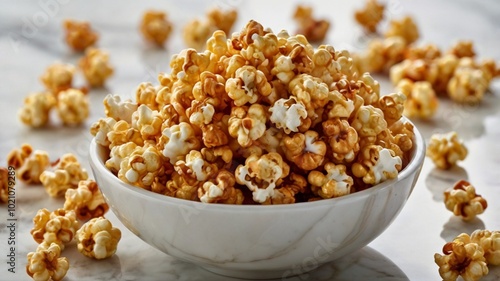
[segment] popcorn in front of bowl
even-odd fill
[[[468,151],[464,144],[459,138],[456,132],[450,132],[446,134],[436,134],[432,135],[426,150],[426,156],[430,158],[438,168],[443,169],[449,169],[454,166],[460,160],[464,160],[467,155]]]
[[[26,270],[27,274],[36,281],[46,281],[50,280],[57,281],[62,280],[65,276],[69,268],[69,263],[66,257],[60,257],[62,248],[56,243],[43,243],[38,246],[35,252],[28,252]]]
[[[81,180],[78,185],[78,188],[74,189],[67,189],[65,195],[64,209],[69,211],[70,210],[74,211],[78,219],[84,221],[93,218],[102,216],[108,211],[109,207],[105,201],[103,196],[96,182],[92,180]]]
[[[476,194],[475,188],[468,182],[464,180],[461,180],[454,185],[452,189],[449,189],[444,192],[444,199],[445,205],[448,210],[452,211],[454,215],[459,216],[465,221],[469,221],[475,218],[479,214],[483,213],[487,206],[487,201],[480,195]]]
[[[9,166],[14,166],[17,170],[18,178],[28,184],[36,184],[40,183],[40,175],[49,167],[50,163],[49,157],[47,152],[40,150],[34,150],[31,145],[27,144],[23,144],[20,148],[13,149],[7,156],[7,162]]]
[[[90,23],[85,21],[80,22],[69,19],[64,21],[63,26],[65,30],[65,34],[66,44],[74,50],[79,52],[83,51],[89,47],[94,45],[98,38],[98,34],[92,29]]]
[[[432,87],[432,84],[426,81],[422,81],[414,82],[408,79],[403,79],[397,84],[396,89],[401,92],[406,96],[406,101],[404,104],[404,115],[411,118],[414,117],[425,119],[428,119],[434,116],[437,110],[439,103],[439,101],[435,92]]]
[[[304,35],[310,42],[319,42],[323,41],[328,31],[330,26],[330,21],[323,19],[316,19],[312,16],[313,10],[311,6],[298,5],[295,10],[293,17],[297,23],[299,27],[296,33]]]
[[[47,68],[44,73],[40,78],[43,83],[48,90],[55,94],[59,93],[61,91],[66,90],[72,87],[72,82],[74,73],[76,69],[73,65],[69,64],[59,63],[54,63]]]
[[[54,171],[44,171],[40,176],[40,180],[49,195],[53,197],[59,197],[64,196],[67,190],[71,188],[73,189],[78,187],[79,181],[88,179],[88,175],[85,169],[81,167],[81,166],[77,159],[74,155],[69,153],[62,156],[59,160],[56,166]]]
[[[373,33],[377,31],[377,26],[384,16],[385,5],[380,3],[376,0],[367,0],[363,8],[355,11],[354,17],[357,23],[359,23],[367,32]]]
[[[483,248],[486,261],[488,265],[496,265],[494,266],[500,265],[500,231],[476,230],[471,235],[471,240],[479,245]]]
[[[54,97],[51,93],[32,93],[25,98],[23,107],[19,110],[18,114],[19,118],[23,123],[27,125],[35,128],[45,126],[49,121],[49,116],[51,109],[55,107],[56,103],[56,99]]]
[[[81,91],[77,89],[69,89],[59,93],[57,97],[57,110],[59,115],[64,125],[69,125],[73,126],[83,123],[89,114],[89,103],[87,98],[85,94]]]
[[[172,23],[168,20],[165,12],[161,11],[149,10],[144,13],[140,25],[140,29],[142,34],[146,40],[154,43],[159,46],[163,46],[165,42],[169,37],[172,31],[173,27]]]
[[[65,245],[72,241],[75,234],[79,227],[79,223],[77,219],[74,211],[70,210],[68,211],[61,208],[51,212],[44,208],[39,210],[33,220],[34,226],[30,232],[34,240],[38,243],[46,242],[47,244],[55,243],[64,250]]]
[[[81,58],[79,62],[79,66],[83,73],[85,78],[91,87],[102,87],[107,79],[114,73],[113,68],[109,62],[109,57],[108,53],[99,49],[94,48],[90,48],[85,52],[85,56]]]
[[[121,238],[121,231],[117,228],[113,227],[110,221],[103,217],[98,217],[92,219],[86,223],[77,231],[76,235],[77,247],[79,252],[88,257],[100,260],[110,257],[116,252],[118,243]]]
[[[462,233],[451,242],[446,243],[443,248],[443,255],[436,253],[434,256],[435,262],[439,267],[439,275],[446,281],[454,281],[460,276],[465,280],[476,281],[487,275],[489,272],[484,254],[483,248],[476,242],[471,240],[471,238],[467,233]]]

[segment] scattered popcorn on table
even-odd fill
[[[59,93],[57,97],[57,110],[60,117],[64,125],[69,125],[71,126],[78,125],[84,122],[89,115],[89,102],[87,96],[81,91],[77,89],[69,89]]]
[[[386,31],[384,35],[386,38],[399,36],[403,38],[407,45],[411,44],[416,41],[419,37],[419,33],[418,28],[415,23],[412,17],[406,16],[399,20],[392,20],[390,21],[388,30]]]
[[[441,57],[441,52],[439,48],[434,44],[427,44],[419,46],[412,45],[408,46],[408,47],[405,53],[405,59],[415,60],[417,59],[428,60],[432,60],[437,59]]]
[[[432,159],[437,168],[444,169],[449,169],[453,166],[460,160],[464,160],[468,153],[467,149],[459,138],[456,132],[450,132],[446,134],[436,134],[432,135],[427,147],[426,156]]]
[[[88,179],[88,175],[84,167],[83,169],[75,156],[69,153],[62,156],[59,160],[56,166],[54,171],[44,171],[40,176],[40,180],[49,195],[53,197],[59,197],[64,196],[67,190],[71,188],[73,189],[77,188],[80,181]]]
[[[23,144],[20,148],[14,149],[8,154],[7,159],[8,166],[13,165],[17,170],[17,178],[24,182],[28,184],[37,184],[41,182],[40,175],[49,167],[50,163],[49,157],[47,152],[40,150],[35,150],[28,144]]]
[[[66,42],[73,50],[81,52],[88,48],[88,47],[93,46],[98,39],[98,34],[94,31],[93,31],[89,22],[83,21],[82,22],[71,20],[64,20],[63,26],[65,30],[65,36]]]
[[[92,218],[103,216],[107,212],[109,208],[108,204],[106,203],[102,194],[96,182],[92,180],[83,180],[79,182],[77,189],[70,189],[66,190],[65,197],[64,210],[72,210],[76,213],[76,217],[80,220],[86,221]]]
[[[78,251],[89,258],[99,259],[97,260],[108,258],[112,256],[116,252],[118,243],[121,238],[121,231],[117,228],[113,227],[110,221],[103,217],[100,217],[92,219],[83,225],[76,233],[76,237]]]
[[[42,244],[38,246],[35,252],[28,252],[26,270],[27,274],[36,281],[50,281],[48,280],[57,281],[62,280],[65,276],[69,268],[69,263],[66,257],[60,257],[61,251],[62,250],[59,245],[55,243],[51,243],[50,245],[46,245]]]
[[[35,128],[45,126],[49,121],[50,110],[56,106],[56,100],[51,93],[32,93],[25,98],[23,107],[19,110],[18,115],[22,123]]]
[[[8,201],[9,181],[8,179],[9,175],[9,171],[8,169],[4,167],[0,167],[0,203],[7,203]]]
[[[458,58],[469,57],[474,57],[475,53],[474,49],[473,42],[469,40],[462,40],[457,42],[446,52],[453,55],[454,55]]]
[[[140,29],[142,34],[146,40],[154,43],[159,46],[163,46],[168,39],[172,31],[173,27],[171,22],[167,18],[166,13],[161,11],[149,10],[144,13],[140,25]]]
[[[86,80],[91,87],[102,87],[107,79],[113,74],[113,67],[109,63],[109,58],[108,53],[99,49],[94,48],[90,48],[85,52],[85,56],[79,60],[79,66],[83,73]]]
[[[63,250],[66,244],[71,242],[76,233],[77,229],[80,227],[74,211],[68,211],[61,208],[51,212],[44,208],[39,210],[33,220],[34,226],[30,232],[36,242],[40,244],[43,242],[50,244],[55,243]]]
[[[364,7],[360,10],[356,10],[354,16],[355,20],[368,32],[373,33],[377,31],[377,26],[384,16],[385,5],[381,4],[376,0],[367,0]]]
[[[356,58],[359,70],[362,73],[367,71],[372,73],[375,72],[382,72],[387,71],[394,65],[404,60],[405,52],[407,45],[406,41],[401,36],[395,36],[382,39],[373,39],[368,45],[367,50],[363,53],[359,54],[357,58]]]
[[[439,267],[439,274],[444,281],[455,281],[460,275],[464,280],[471,281],[477,281],[488,274],[489,272],[485,258],[483,248],[474,241],[472,241],[470,236],[466,233],[462,233],[451,242],[446,243],[443,248],[443,255],[436,253],[434,256],[435,262]]]
[[[183,34],[184,41],[187,47],[193,48],[197,50],[202,50],[206,45],[208,40],[213,33],[218,30],[222,30],[226,34],[230,34],[233,25],[237,18],[238,14],[236,10],[225,11],[215,8],[208,11],[206,15],[206,19],[195,19],[191,21],[184,27]]]
[[[475,218],[479,214],[483,213],[487,206],[487,202],[484,198],[477,194],[475,189],[468,181],[462,180],[455,184],[453,188],[445,191],[444,196],[444,201],[447,209],[453,212],[454,215],[459,216],[465,221],[469,221]]]
[[[447,88],[449,97],[454,101],[458,103],[463,103],[474,104],[478,103],[482,100],[485,93],[489,85],[488,80],[483,71],[479,69],[467,68],[461,68],[457,67],[454,74],[449,81]]]
[[[476,243],[480,245],[483,249],[485,258],[488,265],[493,265],[497,266],[500,265],[500,231],[476,230],[471,235],[471,240]]]
[[[25,143],[23,144],[22,144],[20,148],[16,148],[10,151],[6,158],[6,159],[8,166],[12,166],[16,169],[18,169],[23,166],[26,160],[32,153],[34,149],[33,148],[30,144]]]
[[[313,10],[311,6],[298,5],[295,10],[293,17],[299,26],[299,27],[296,33],[304,35],[310,42],[319,42],[323,41],[328,31],[330,26],[330,21],[323,19],[317,20],[312,16]]]
[[[43,83],[48,90],[55,94],[59,93],[61,91],[66,90],[72,87],[73,76],[76,70],[74,66],[69,64],[59,63],[54,63],[47,68],[44,73],[40,78]]]

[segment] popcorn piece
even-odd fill
[[[186,155],[185,160],[180,160],[176,162],[175,167],[176,171],[180,174],[184,174],[189,175],[199,181],[205,181],[210,178],[217,173],[217,165],[209,163],[205,161],[200,151],[192,150]]]
[[[128,142],[132,142],[138,145],[143,145],[144,141],[138,129],[132,128],[130,124],[123,120],[120,120],[114,124],[112,130],[107,133],[107,138],[110,143],[109,147],[112,148],[115,146],[123,144]]]
[[[433,86],[434,90],[438,93],[447,93],[447,88],[449,81],[453,76],[456,68],[458,66],[459,60],[455,55],[447,54],[434,60],[437,67],[437,76],[434,82],[433,81]]]
[[[87,81],[91,87],[102,87],[107,79],[113,74],[113,68],[110,66],[108,54],[100,49],[90,48],[85,52],[85,56],[79,60],[79,65]]]
[[[89,113],[89,103],[86,96],[82,91],[75,89],[69,89],[59,93],[57,97],[57,110],[60,117],[64,125],[78,125],[84,122],[84,120],[88,117]]]
[[[357,132],[360,138],[370,137],[374,137],[385,129],[387,128],[387,123],[384,118],[384,114],[382,110],[371,105],[364,105],[360,107],[355,116],[355,118],[352,122],[351,125]]]
[[[318,20],[312,17],[312,7],[298,5],[294,13],[293,17],[298,24],[299,28],[296,33],[299,34],[303,34],[309,41],[314,42],[318,42],[323,41],[325,37],[328,30],[330,26],[330,22],[324,19]]]
[[[132,118],[132,127],[140,132],[142,140],[155,140],[160,137],[163,120],[161,115],[157,110],[152,110],[146,105],[143,104],[138,107],[137,111],[133,113]]]
[[[230,10],[225,12],[219,9],[215,8],[210,10],[209,10],[206,15],[210,24],[214,26],[218,29],[223,31],[226,34],[230,34],[232,28],[237,18],[238,14],[237,10]]]
[[[40,176],[40,180],[43,185],[50,196],[55,197],[59,197],[65,194],[67,189],[73,188],[77,188],[80,181],[88,179],[88,175],[85,169],[83,169],[75,156],[71,154],[64,154],[59,160],[55,168],[55,171],[44,171]]]
[[[377,0],[367,0],[364,7],[360,10],[356,10],[354,16],[355,20],[367,31],[371,33],[376,32],[377,26],[384,16],[385,5],[378,3]]]
[[[0,168],[0,203],[7,203],[8,201],[9,185],[10,187],[8,178],[9,176],[9,171],[7,168],[1,167]]]
[[[161,152],[154,146],[141,147],[139,146],[134,149],[131,155],[130,155],[120,162],[120,169],[118,172],[118,177],[125,182],[148,190],[153,183],[156,176],[160,175],[164,172],[163,165],[164,160],[163,160]]]
[[[226,82],[225,89],[231,99],[233,99],[236,106],[242,106],[248,103],[253,104],[258,101],[260,96],[268,96],[271,92],[271,87],[262,71],[256,69],[252,66],[244,66],[235,71],[235,78],[229,78]]]
[[[384,35],[386,38],[391,37],[398,37],[396,36],[402,37],[405,41],[407,45],[408,45],[416,41],[419,37],[419,32],[417,26],[413,20],[410,16],[406,16],[399,20],[391,20],[388,30],[386,31]]]
[[[358,135],[355,129],[351,126],[347,120],[343,120],[338,118],[334,118],[323,122],[322,125],[324,135],[327,139],[327,141],[333,153],[329,155],[334,159],[334,161],[339,163],[344,162],[348,163],[352,162],[355,158],[359,149],[359,142]]]
[[[254,202],[262,203],[274,195],[274,189],[279,184],[280,180],[284,178],[288,175],[290,167],[286,162],[284,162],[280,154],[272,152],[261,156],[252,155],[245,160],[245,165],[239,165],[235,170],[236,183],[244,185],[252,192]]]
[[[111,143],[109,139],[108,138],[108,133],[112,131],[116,123],[117,123],[116,120],[110,117],[105,117],[107,118],[102,118],[97,121],[93,123],[90,129],[91,134],[95,137],[96,142],[100,145],[107,147],[110,147]]]
[[[143,82],[137,87],[136,92],[136,102],[139,106],[143,104],[147,106],[151,109],[154,110],[158,110],[159,108],[157,100],[157,89],[149,82]]]
[[[190,123],[197,126],[202,127],[205,125],[211,124],[215,113],[215,109],[213,105],[209,103],[200,102],[196,100],[193,100],[191,108],[188,109],[186,113],[189,117],[189,119]]]
[[[61,91],[71,88],[73,76],[75,72],[75,68],[73,65],[60,63],[56,63],[51,65],[46,69],[44,73],[40,78],[43,83],[48,90],[55,94],[59,93]]]
[[[118,243],[121,238],[121,231],[117,228],[113,227],[110,221],[103,217],[100,217],[92,219],[86,223],[77,231],[76,235],[77,247],[79,252],[88,257],[96,259],[103,259],[111,257],[116,252]]]
[[[330,162],[324,165],[324,170],[328,173],[325,175],[319,171],[311,171],[308,176],[308,181],[312,186],[311,188],[314,193],[326,199],[331,198],[343,196],[351,193],[351,189],[354,183],[352,177],[346,174],[346,166],[342,165],[336,165]]]
[[[454,74],[449,81],[447,87],[448,93],[451,99],[456,102],[461,103],[469,103],[473,104],[478,103],[482,100],[485,93],[489,85],[488,80],[486,76],[482,70],[478,69],[464,68],[459,68],[461,69],[456,69]]]
[[[379,145],[369,145],[362,148],[358,155],[357,161],[352,166],[352,171],[353,175],[359,178],[362,178],[364,183],[374,185],[389,179],[396,178],[402,167],[402,161],[400,157],[395,155],[394,151],[383,147]]]
[[[62,209],[58,209],[50,213],[46,208],[39,210],[33,220],[34,226],[30,232],[34,240],[38,243],[47,242],[48,244],[55,243],[63,250],[65,245],[71,242],[79,226],[79,222],[77,221],[75,212],[71,210],[69,211]]]
[[[470,238],[472,242],[476,243],[482,247],[484,251],[484,256],[488,265],[500,265],[500,232],[498,231],[480,230],[476,230],[471,234]]]
[[[7,162],[9,166],[12,166],[17,169],[18,178],[28,184],[36,184],[40,183],[40,176],[45,169],[50,165],[50,161],[47,152],[39,150],[35,150],[28,144],[23,144],[20,148],[12,150],[7,156]]]
[[[76,213],[76,217],[80,220],[87,220],[101,216],[102,216],[108,211],[109,207],[100,191],[98,186],[96,182],[92,180],[83,180],[79,182],[77,189],[68,189],[65,194],[65,198],[64,209],[69,211],[70,209]]]
[[[295,198],[296,194],[302,193],[306,192],[307,185],[308,185],[307,181],[304,177],[300,175],[292,172],[289,176],[284,179],[282,183],[280,188],[276,188],[274,193],[272,197],[262,204],[288,204],[295,203],[297,199]]]
[[[9,152],[9,153],[6,158],[8,166],[12,166],[16,169],[18,169],[23,166],[27,158],[31,155],[33,151],[33,147],[27,143],[23,143],[20,148],[16,148]]]
[[[140,29],[142,34],[146,40],[154,43],[159,46],[162,46],[169,37],[171,33],[173,28],[172,23],[168,21],[166,13],[161,11],[149,10],[144,13],[141,20]]]
[[[462,220],[469,221],[473,219],[479,214],[483,213],[487,206],[487,202],[484,198],[477,194],[474,187],[468,182],[464,180],[461,180],[454,185],[453,189],[446,190],[444,194],[444,201],[447,209],[453,212],[457,216],[461,216]]]
[[[451,242],[446,243],[443,248],[444,256],[437,253],[434,256],[435,262],[439,267],[439,275],[446,281],[451,281],[455,280],[460,276],[465,280],[475,281],[479,280],[489,272],[486,262],[485,263],[484,250],[476,243],[471,241],[469,235],[462,233]]]
[[[40,127],[44,126],[48,123],[49,119],[50,110],[56,105],[56,101],[53,95],[49,93],[32,93],[25,98],[23,107],[19,110],[18,115],[20,120],[25,124],[32,127]]]
[[[470,40],[463,40],[456,42],[446,53],[454,55],[458,58],[469,57],[474,57],[475,55],[474,47],[473,46],[473,42]]]
[[[85,21],[81,22],[76,21],[72,20],[65,20],[63,24],[65,31],[65,36],[66,42],[72,49],[76,51],[81,52],[88,48],[88,47],[93,46],[98,39],[98,34],[94,31],[92,29],[89,23]]]
[[[229,127],[228,130],[229,133],[232,137],[237,138],[238,143],[244,148],[250,147],[254,141],[263,136],[265,132],[266,128],[266,110],[262,105],[258,104],[254,104],[249,107],[235,107],[232,109],[231,116],[228,122]]]
[[[137,104],[133,102],[129,99],[122,101],[120,96],[116,95],[108,94],[105,98],[103,102],[105,109],[105,113],[107,117],[111,117],[117,121],[123,120],[127,122],[127,123],[131,123],[132,117],[133,112],[137,110],[138,106]]]
[[[208,203],[240,204],[242,204],[244,198],[243,194],[241,190],[235,187],[236,181],[234,174],[226,170],[220,170],[214,180],[206,181],[201,188],[198,189],[198,196],[201,202]]]
[[[314,119],[317,115],[315,111],[316,109],[324,107],[328,103],[329,91],[327,85],[322,82],[320,78],[313,77],[307,74],[302,74],[296,76],[289,84],[289,90],[291,94],[297,98],[297,101],[301,102],[306,108],[308,114],[307,116]]]
[[[197,50],[202,50],[205,45],[207,40],[210,36],[216,29],[216,27],[212,25],[208,22],[197,19],[191,21],[184,27],[183,32],[183,38],[185,43],[187,47],[193,48]]]
[[[166,185],[166,189],[165,194],[168,196],[194,201],[199,201],[198,195],[198,191],[200,187],[204,184],[201,182],[184,174],[182,175],[174,171],[171,176]]]
[[[291,132],[298,132],[300,127],[302,126],[307,116],[307,112],[303,103],[299,102],[296,97],[291,97],[288,99],[280,99],[273,104],[274,105],[269,108],[269,112],[271,112],[270,121],[279,129],[283,129],[286,134],[288,134]]]
[[[326,144],[320,139],[319,134],[315,131],[309,130],[303,134],[301,133],[296,133],[291,136],[284,136],[283,141],[284,149],[286,158],[296,164],[300,168],[307,171],[315,169],[322,164],[326,153]]]
[[[384,39],[377,39],[373,40],[369,43],[367,51],[363,54],[361,54],[357,60],[359,64],[358,67],[360,73],[367,72],[380,72],[389,70],[390,67],[404,60],[404,56],[407,45],[406,41],[401,36],[397,36],[393,37],[389,37]]]
[[[391,67],[390,72],[390,78],[393,84],[393,85],[397,85],[401,80],[406,78],[415,81],[428,81],[433,85],[438,78],[439,70],[437,65],[433,63],[420,59],[415,60],[406,60]]]
[[[392,93],[384,96],[379,99],[378,103],[378,107],[382,110],[383,114],[388,126],[390,126],[399,120],[403,116],[404,107],[408,101],[407,102],[407,97],[404,93],[398,92],[400,93]]]
[[[50,280],[57,281],[62,280],[65,276],[69,268],[69,263],[66,257],[60,257],[61,250],[60,246],[55,243],[52,243],[46,247],[40,245],[35,252],[28,253],[27,258],[26,272],[33,280],[40,281],[46,281]]]
[[[367,72],[362,75],[356,83],[354,87],[358,90],[357,94],[362,97],[364,101],[364,105],[374,104],[379,101],[380,90],[380,86],[378,82]]]
[[[117,174],[120,169],[121,162],[126,158],[131,155],[133,151],[137,148],[137,144],[133,142],[125,142],[127,143],[120,144],[115,146],[111,148],[110,157],[106,162],[105,165],[109,170],[115,174]]]
[[[407,59],[414,60],[419,59],[431,61],[437,59],[441,56],[441,52],[439,48],[434,44],[424,44],[426,45],[418,46],[410,45],[407,49],[405,54],[405,58]]]
[[[456,162],[460,160],[464,160],[467,155],[467,149],[459,138],[456,132],[450,132],[446,134],[436,134],[432,135],[426,150],[426,156],[430,157],[433,161],[437,168],[444,169],[449,169],[456,164]]]
[[[437,110],[439,103],[439,101],[430,83],[426,81],[413,82],[408,79],[403,79],[397,84],[396,88],[401,92],[408,98],[404,104],[404,114],[409,118],[416,117],[426,119],[430,118],[434,116]]]
[[[168,158],[171,164],[175,164],[178,160],[182,160],[189,151],[194,150],[198,150],[200,147],[200,141],[195,135],[193,128],[190,124],[185,122],[182,122],[177,125],[164,129],[162,133],[162,144],[164,142],[163,155]]]

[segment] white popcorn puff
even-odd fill
[[[362,148],[358,155],[357,162],[352,165],[352,171],[353,175],[359,178],[362,178],[364,183],[374,185],[386,180],[392,179],[397,177],[398,173],[402,166],[402,161],[400,157],[396,155],[392,150],[383,147],[379,145],[370,144]]]
[[[322,172],[314,170],[309,173],[308,178],[308,182],[312,185],[312,189],[314,193],[316,193],[323,198],[330,198],[343,196],[351,193],[351,188],[353,185],[353,179],[346,172],[346,166],[342,165],[336,165],[330,162],[324,165],[324,170],[327,171],[326,177]]]
[[[113,131],[113,128],[116,123],[116,120],[110,117],[105,117],[107,118],[102,118],[96,122],[92,125],[90,130],[91,134],[95,136],[96,143],[97,143],[103,146],[109,147],[111,143],[107,136],[109,132]]]
[[[199,126],[206,125],[212,122],[213,117],[215,113],[215,109],[213,105],[207,103],[207,104],[200,107],[200,111],[194,112],[193,112],[189,118],[189,121],[193,124]]]
[[[129,99],[122,101],[120,96],[116,95],[108,94],[105,98],[103,102],[104,103],[106,116],[110,117],[116,120],[116,121],[123,120],[131,124],[132,116],[133,112],[137,110],[138,107],[136,103],[133,102]]]
[[[307,112],[305,106],[294,97],[290,97],[289,99],[280,99],[275,102],[273,106],[269,108],[269,112],[271,112],[270,120],[275,124],[277,128],[284,130],[287,134],[291,132],[298,132],[298,127],[302,124],[301,119],[307,118]]]
[[[137,110],[132,115],[132,127],[139,130],[141,135],[144,140],[149,139],[153,139],[160,135],[161,128],[163,121],[159,112],[155,110],[152,110],[147,106],[143,104],[139,106]]]
[[[180,124],[164,129],[162,133],[164,138],[166,138],[166,142],[164,146],[163,153],[164,156],[169,158],[171,164],[175,164],[178,159],[183,157],[190,151],[194,149],[198,149],[200,144],[199,140],[196,139],[194,131],[190,124],[185,122],[181,122]]]
[[[193,150],[186,155],[186,159],[184,163],[192,172],[198,181],[206,181],[210,174],[211,174],[217,170],[203,159],[201,152]],[[175,166],[180,166],[179,161]]]
[[[389,149],[384,148],[379,151],[379,158],[373,167],[373,172],[375,179],[375,185],[383,181],[390,179],[389,175],[397,174],[397,176],[398,171],[397,167],[402,165],[402,161],[400,157],[396,156],[392,156]]]

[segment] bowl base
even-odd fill
[[[269,270],[265,271],[257,270],[236,270],[224,269],[216,267],[204,266],[199,266],[203,269],[216,274],[224,276],[242,279],[253,280],[273,279],[280,280],[289,280],[287,279],[295,275],[289,271],[291,270]]]

